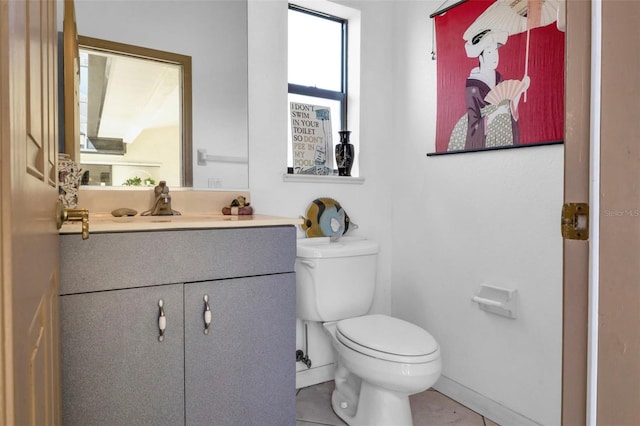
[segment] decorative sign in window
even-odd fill
[[[293,168],[294,174],[324,175],[331,175],[333,171],[333,151],[331,117],[329,107],[292,102],[290,106],[293,161]]]

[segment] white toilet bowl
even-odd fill
[[[365,315],[370,309],[374,295],[378,244],[365,238],[343,237],[336,241],[325,238],[299,239],[297,245],[296,275],[297,317],[304,321],[321,322],[331,337],[335,361],[335,389],[332,395],[332,406],[337,415],[349,425],[376,426],[412,426],[409,395],[426,390],[436,382],[442,370],[439,346],[433,337],[425,330],[409,322],[383,315]]]
[[[337,415],[350,425],[383,426],[409,426],[413,424],[409,402],[409,395],[423,391],[431,387],[438,379],[442,369],[439,346],[434,338],[425,330],[409,322],[383,315],[367,315],[324,324],[325,330],[330,334],[336,358],[335,389],[332,396],[332,406]]]

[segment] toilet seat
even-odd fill
[[[353,350],[372,357],[394,362],[415,364],[431,362],[439,357],[439,347],[436,341],[426,330],[406,321],[384,315],[366,315],[339,321],[336,328],[336,338],[344,345]]]

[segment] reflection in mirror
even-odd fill
[[[79,103],[80,163],[84,172],[81,184],[97,186],[153,186],[162,179],[171,187],[192,186],[191,128],[191,58],[187,56],[92,38],[78,36],[80,66]]]
[[[183,54],[192,58],[192,86],[191,115],[192,147],[182,149],[183,163],[193,165],[190,175],[185,166],[182,185],[171,185],[172,190],[178,186],[198,188],[227,189],[245,189],[249,187],[248,116],[248,51],[247,0],[155,0],[133,1],[92,0],[75,2],[75,14],[78,33],[93,38]],[[77,160],[80,153],[76,151],[80,141],[71,141],[71,135],[79,137],[79,132],[65,132],[65,151]],[[70,119],[80,116],[65,106],[65,130],[79,126]],[[78,86],[72,81],[64,86],[65,99],[71,101]],[[62,13],[58,13],[58,28],[63,29]],[[126,146],[129,153],[136,146],[135,142]],[[74,38],[69,34],[65,25],[65,40]],[[65,48],[63,52],[71,57],[72,49]],[[98,185],[85,188],[99,189]],[[63,2],[58,0],[59,10]],[[114,179],[113,184],[122,184]],[[98,154],[104,158],[107,154]]]

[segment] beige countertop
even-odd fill
[[[171,190],[172,202],[172,209],[179,211],[182,215],[166,216],[141,216],[140,213],[150,208],[154,198],[153,188],[130,189],[109,187],[105,188],[92,188],[80,187],[78,208],[89,210],[89,233],[190,229],[252,227],[299,225],[303,219],[256,214],[252,215],[222,215],[222,208],[226,206],[239,195],[244,195],[250,202],[250,193],[246,191],[212,191],[183,188]],[[81,233],[81,222],[65,222],[60,230],[61,234]],[[135,209],[139,214],[129,217],[115,217],[110,214],[112,210],[124,207]]]
[[[94,214],[89,214],[89,233],[118,232],[188,229],[254,227],[293,225],[300,225],[303,219],[263,215],[230,215],[201,213],[170,216],[148,216],[114,217],[109,214],[98,213]],[[60,234],[66,234],[81,233],[82,227],[80,222],[65,222],[60,230]]]

